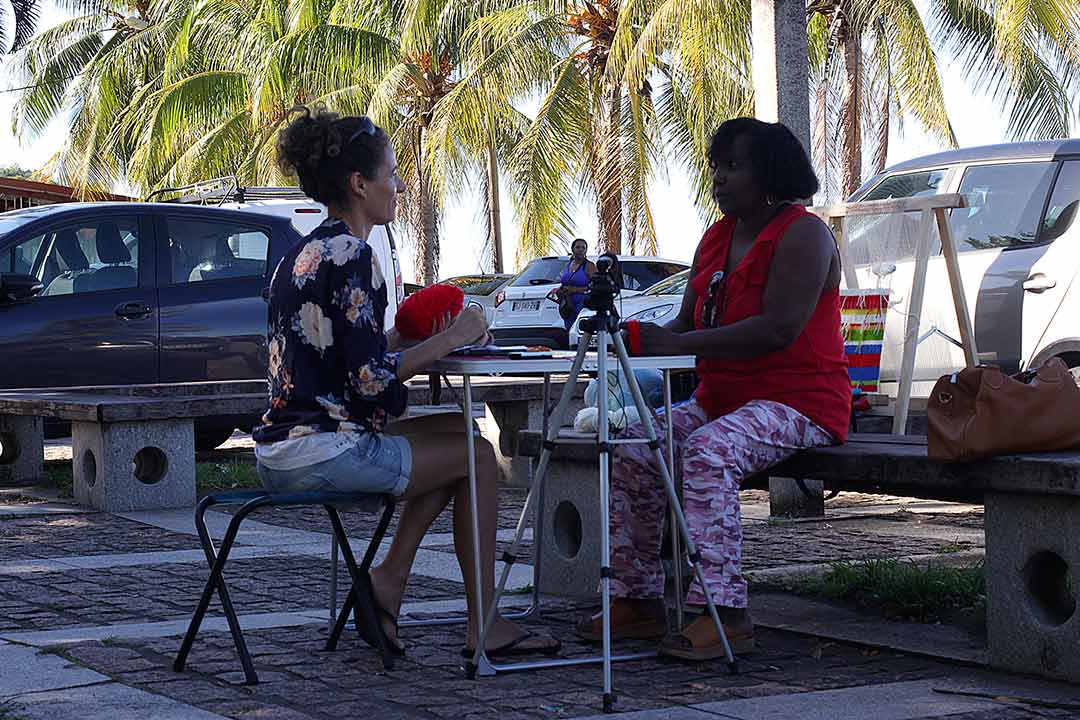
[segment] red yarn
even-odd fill
[[[410,340],[423,340],[430,337],[437,319],[447,312],[454,318],[461,312],[464,306],[464,293],[460,288],[450,285],[436,284],[419,290],[405,299],[397,310],[395,324],[399,334],[404,338]]]

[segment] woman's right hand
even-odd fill
[[[488,333],[488,324],[483,310],[475,306],[469,306],[464,309],[444,331],[453,341],[455,348],[475,344],[487,337]]]

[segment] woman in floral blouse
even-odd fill
[[[254,434],[259,475],[270,490],[326,490],[392,494],[405,500],[393,542],[382,564],[372,569],[371,578],[382,627],[394,647],[404,652],[397,638],[397,618],[409,573],[421,540],[434,520],[454,498],[454,538],[470,608],[465,651],[475,647],[474,572],[464,420],[456,413],[388,422],[406,410],[408,394],[403,382],[459,347],[487,337],[485,315],[476,307],[436,321],[432,338],[405,349],[394,331],[382,327],[387,305],[385,276],[366,239],[373,227],[394,221],[397,194],[404,190],[387,134],[365,117],[342,117],[321,109],[296,117],[283,132],[278,149],[283,171],[296,174],[305,194],[329,207],[329,218],[282,257],[271,283],[268,326],[270,407]],[[497,470],[493,449],[484,439],[476,439],[479,519],[485,614],[493,593],[497,507],[495,484]],[[486,633],[489,654],[558,651],[558,641],[528,632],[499,616]]]

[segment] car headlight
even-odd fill
[[[628,320],[636,320],[642,322],[652,322],[668,314],[673,308],[674,304],[666,304],[641,311],[626,318]]]

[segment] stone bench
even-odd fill
[[[168,384],[0,391],[0,485],[33,482],[43,477],[43,417],[72,422],[74,496],[78,502],[111,512],[193,506],[195,499],[194,420],[212,417],[258,417],[266,410],[266,383],[261,381]],[[518,460],[515,466],[517,432],[542,423],[543,382],[494,379],[474,383],[474,398],[488,407],[487,436],[501,451],[500,464],[506,481],[528,483],[528,463]],[[409,384],[411,406],[430,402],[433,389],[425,380]],[[443,390],[440,407],[457,411],[453,390]],[[552,383],[552,393],[560,392],[562,383]],[[510,477],[515,470],[523,474],[521,478]]]
[[[745,488],[766,488],[769,475],[805,478],[822,482],[825,488],[961,502],[983,502],[985,507],[987,614],[988,651],[992,666],[1080,683],[1080,612],[1077,607],[1080,585],[1080,453],[1070,452],[1008,455],[967,463],[950,463],[929,459],[925,437],[866,433],[851,435],[845,445],[807,450],[743,484]],[[583,589],[594,593],[599,576],[599,538],[593,529],[599,524],[597,451],[594,446],[560,446],[553,457],[543,494],[541,541],[538,548],[542,591]],[[519,439],[519,452],[528,457],[539,457],[542,439],[538,433],[526,431]]]

